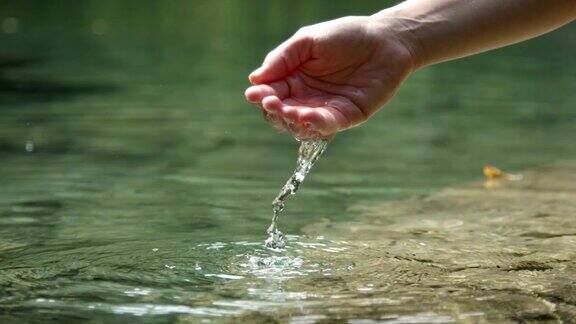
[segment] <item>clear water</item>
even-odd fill
[[[265,243],[268,248],[279,249],[285,247],[284,234],[278,229],[278,218],[285,208],[285,202],[288,197],[295,194],[308,173],[325,150],[328,144],[328,140],[318,139],[302,140],[298,152],[297,165],[293,173],[286,183],[281,189],[278,195],[274,200],[272,204],[273,208],[273,215],[272,222],[267,231],[269,235]]]
[[[472,298],[457,296],[467,285],[437,288],[434,273],[423,276],[421,263],[414,262],[414,271],[403,271],[396,266],[424,249],[420,225],[441,224],[431,232],[433,243],[450,253],[460,248],[462,260],[478,260],[477,249],[500,241],[491,236],[494,229],[502,230],[506,245],[530,245],[513,235],[517,227],[495,226],[479,214],[473,220],[482,227],[453,243],[459,224],[444,211],[424,216],[414,210],[377,219],[387,229],[372,236],[344,235],[341,230],[371,229],[374,224],[365,220],[379,204],[426,196],[446,187],[481,178],[484,164],[491,164],[510,172],[576,158],[576,120],[573,61],[576,38],[575,25],[538,40],[472,58],[422,70],[407,82],[393,103],[364,125],[338,135],[323,156],[321,165],[307,177],[305,190],[290,200],[288,217],[282,218],[282,231],[287,233],[285,251],[272,251],[263,246],[263,232],[270,223],[270,202],[293,167],[297,146],[290,137],[277,134],[268,127],[257,110],[242,100],[248,73],[259,64],[264,54],[302,25],[340,16],[368,14],[386,5],[386,1],[190,1],[156,2],[96,0],[59,2],[33,1],[0,2],[0,19],[16,18],[0,25],[0,309],[0,322],[147,322],[160,323],[241,320],[256,322],[270,320],[310,322],[333,319],[351,320],[450,321],[456,308],[474,320],[499,312],[489,307],[489,291],[478,289]],[[485,309],[470,303],[478,298],[486,302]],[[514,282],[497,276],[493,282]]]

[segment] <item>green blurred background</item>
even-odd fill
[[[247,1],[229,0],[207,1],[41,1],[0,1],[0,265],[18,262],[26,250],[29,269],[38,269],[43,260],[58,260],[60,252],[106,242],[110,253],[140,252],[134,247],[149,242],[181,247],[204,242],[263,239],[271,214],[271,201],[295,165],[297,143],[286,134],[278,135],[266,125],[258,111],[244,101],[248,73],[258,65],[267,52],[302,26],[346,15],[368,15],[394,3],[390,1]],[[424,69],[408,80],[392,103],[364,125],[337,136],[297,196],[290,200],[280,226],[287,233],[298,234],[302,226],[322,220],[355,220],[355,214],[346,211],[349,206],[426,194],[447,185],[481,178],[481,168],[487,162],[511,171],[576,158],[575,66],[576,30],[573,24],[541,38],[477,56]],[[18,289],[0,295],[0,302],[15,304],[30,297]],[[71,262],[53,263],[54,269],[69,269]],[[91,260],[89,252],[75,251],[79,259]],[[47,282],[37,284],[45,290]],[[135,242],[128,248],[122,243]]]

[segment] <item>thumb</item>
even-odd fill
[[[249,79],[252,84],[270,83],[286,77],[303,64],[307,62],[311,58],[312,38],[307,36],[303,35],[297,33],[268,54],[265,59],[261,67],[260,67],[250,74]]]

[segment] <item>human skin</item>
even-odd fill
[[[262,65],[248,77],[252,85],[245,92],[246,99],[261,108],[267,120],[278,130],[287,130],[300,139],[320,137],[331,138],[335,133],[361,124],[392,99],[403,81],[416,71],[426,66],[478,53],[522,41],[551,31],[576,19],[576,0],[409,0],[370,16],[356,16],[346,17],[301,28],[294,35],[268,54]]]

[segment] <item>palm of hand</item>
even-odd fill
[[[280,55],[280,68],[285,70],[277,74],[276,81],[272,78],[253,81],[256,85],[248,89],[246,93],[248,100],[262,107],[267,120],[277,129],[290,131],[296,138],[330,137],[337,132],[357,125],[363,122],[393,96],[406,73],[397,66],[393,59],[396,49],[366,30],[363,25],[356,22],[341,22],[337,20],[312,27],[307,33],[314,36],[308,39],[310,43],[301,42],[288,48],[280,47],[271,53],[267,59],[269,63],[264,65],[264,69],[274,68],[274,55]],[[298,60],[294,69],[288,68]]]

